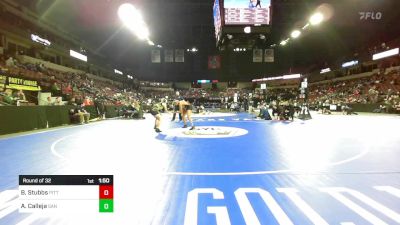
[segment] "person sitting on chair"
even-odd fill
[[[79,119],[79,122],[80,124],[89,123],[90,115],[82,106],[78,106],[74,109],[71,109],[70,112],[71,119],[76,120],[74,119]]]

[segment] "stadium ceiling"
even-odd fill
[[[151,39],[167,48],[190,48],[194,46],[200,50],[198,54],[212,54],[216,52],[212,11],[214,0],[92,0],[12,0],[38,13],[42,21],[49,21],[80,38],[86,45],[125,67],[135,67],[142,63],[143,58],[149,59],[148,45],[139,41],[125,29],[123,29],[117,15],[118,7],[123,3],[130,2],[142,11],[143,16],[149,28]],[[283,38],[288,37],[293,29],[304,25],[309,17],[317,7],[323,3],[329,3],[335,11],[331,19],[318,28],[306,34],[285,48],[286,53],[292,57],[291,66],[307,66],[311,63],[321,63],[330,62],[341,56],[348,55],[359,50],[363,46],[374,44],[400,37],[400,29],[398,23],[400,16],[396,9],[400,8],[400,0],[325,0],[271,0],[273,7],[272,28],[270,34],[266,35],[266,46],[275,43],[279,43]],[[368,19],[360,19],[360,12],[382,13],[382,18],[378,20]],[[280,67],[287,67],[287,65],[278,63]],[[321,58],[321,51],[326,53]]]

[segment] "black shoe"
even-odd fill
[[[187,125],[185,125],[181,128],[187,128]]]
[[[155,128],[155,131],[158,133],[162,132],[159,128]]]
[[[195,126],[193,126],[189,129],[192,130],[196,129],[195,128]]]

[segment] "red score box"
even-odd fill
[[[99,195],[100,199],[113,199],[113,186],[111,185],[100,185],[99,188]]]

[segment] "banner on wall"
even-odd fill
[[[31,91],[40,91],[41,89],[37,81],[28,80],[19,78],[11,77],[7,77],[6,80],[5,84],[5,88],[12,89],[24,90]],[[0,82],[2,82],[4,78],[4,76],[0,76]]]
[[[152,50],[151,53],[151,62],[154,63],[161,63],[161,61],[160,50]]]
[[[164,62],[167,63],[173,63],[174,61],[174,59],[173,50],[168,49],[164,51]]]
[[[182,49],[175,49],[175,62],[184,62],[184,50]]]
[[[0,75],[0,90],[2,93],[5,89],[5,85],[7,81],[7,77],[2,75]]]
[[[264,62],[274,62],[274,49],[265,49],[264,60]]]
[[[209,56],[208,59],[208,69],[220,69],[221,65],[221,57],[219,56]]]
[[[253,52],[253,62],[262,62],[263,50],[261,49],[254,49]]]

